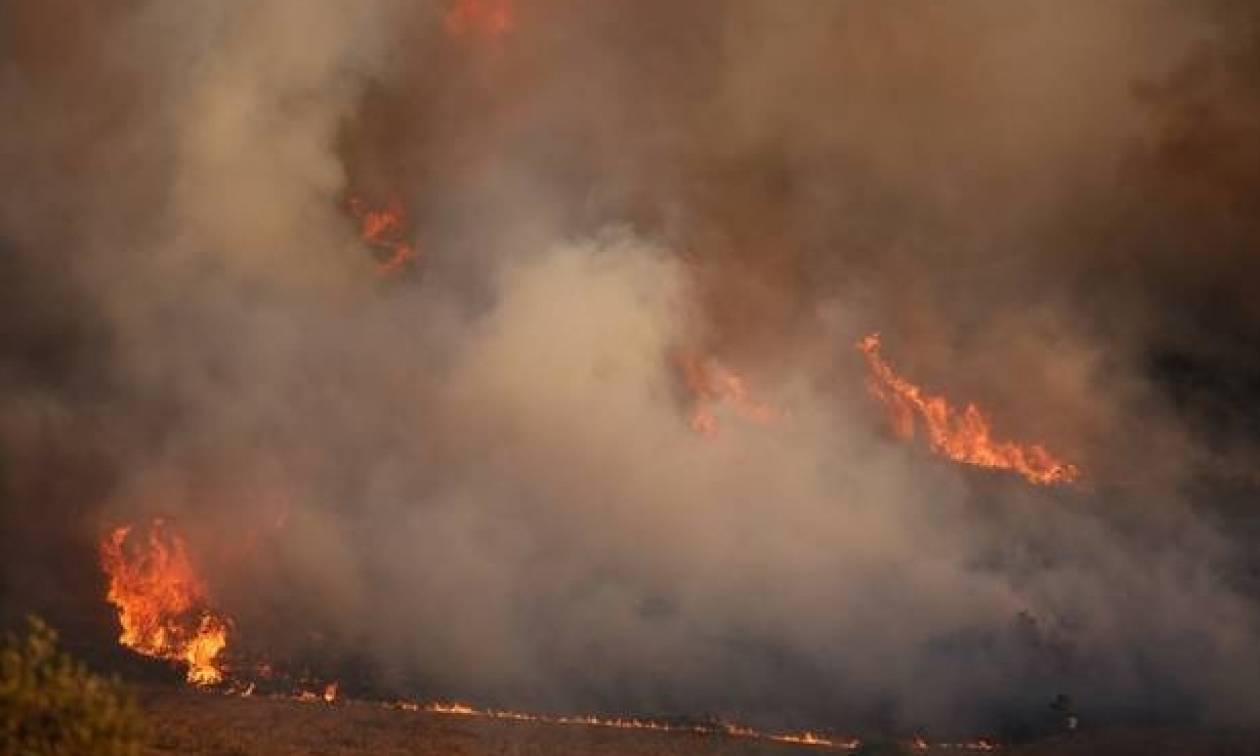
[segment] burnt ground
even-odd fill
[[[148,754],[375,754],[559,756],[598,754],[729,756],[792,756],[835,752],[825,749],[749,741],[726,737],[611,729],[600,727],[511,722],[396,710],[365,701],[339,701],[333,704],[261,697],[239,698],[159,686],[138,688],[137,698],[150,723]],[[1260,733],[1231,733],[1153,727],[1149,728],[1108,728],[1000,750],[1013,756],[1260,756]],[[972,751],[933,749],[929,755]]]
[[[732,738],[583,726],[499,721],[469,717],[402,711],[364,701],[339,701],[334,704],[262,697],[239,698],[179,689],[150,687],[139,690],[136,696],[151,725],[149,754],[354,754],[493,755],[666,754],[713,756],[792,756],[819,753],[819,749],[743,741]]]

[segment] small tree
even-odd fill
[[[24,638],[8,633],[0,644],[0,753],[43,754],[99,754],[118,755],[139,753],[143,722],[133,701],[123,693],[117,682],[103,680],[89,672],[83,665],[58,649],[56,632],[37,618],[31,618]]]

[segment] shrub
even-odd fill
[[[104,680],[92,674],[80,663],[58,649],[56,632],[38,619],[31,617],[25,637],[8,634],[0,644],[0,753],[43,754],[139,754],[142,731],[142,721],[133,701],[121,689],[117,682]]]

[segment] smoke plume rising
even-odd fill
[[[657,712],[836,727],[998,728],[1067,690],[1098,718],[1252,724],[1260,655],[1260,564],[1256,564],[1260,369],[1260,16],[1236,2],[856,3],[501,2],[505,20],[451,22],[448,2],[0,3],[0,409],[0,606],[7,616],[35,609],[104,643],[113,631],[93,547],[107,527],[161,515],[180,525],[242,644],[385,689],[547,709]],[[892,436],[853,343],[875,330],[902,376],[985,408],[1006,437],[1040,440],[1082,469],[1080,483],[1052,488],[951,463]],[[679,365],[690,354],[724,365],[775,419],[758,423],[729,403],[712,401],[716,433],[697,434],[688,420],[698,399]],[[382,272],[350,201],[401,208],[416,258]]]

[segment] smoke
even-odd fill
[[[415,695],[461,696],[501,706],[725,715],[776,723],[850,727],[1004,728],[1067,691],[1098,718],[1253,724],[1260,627],[1255,559],[1260,317],[1256,304],[1260,112],[1256,14],[1234,3],[830,3],[518,2],[505,32],[451,34],[443,5],[394,2],[124,3],[100,8],[62,1],[2,5],[0,197],[0,539],[4,612],[38,609],[104,644],[111,634],[93,543],[105,525],[164,514],[187,532],[213,592],[252,651]],[[1007,437],[1039,440],[1086,471],[1082,485],[1051,490],[949,464],[894,439],[867,391],[855,340],[877,329],[901,374],[988,411]],[[715,438],[692,432],[682,353],[720,359],[780,418],[764,426],[719,407]],[[350,196],[404,203],[422,257],[399,276],[379,277],[346,204]]]

